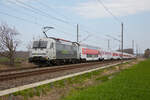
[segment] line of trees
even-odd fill
[[[16,50],[18,46],[20,43],[20,41],[16,38],[20,33],[14,28],[16,27],[11,27],[13,28],[9,27],[5,22],[5,24],[1,24],[0,27],[0,56],[8,58],[9,60],[10,65],[14,66],[15,58],[16,54]]]

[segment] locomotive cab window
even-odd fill
[[[38,48],[39,44],[39,41],[34,41],[33,44],[33,48]]]
[[[39,41],[39,47],[42,48],[47,48],[47,41]]]
[[[47,48],[47,41],[34,41],[33,44],[33,48]]]

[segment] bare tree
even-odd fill
[[[20,41],[16,39],[17,35],[19,35],[19,31],[18,33],[17,30],[14,28],[9,27],[7,24],[1,24],[0,27],[0,56],[3,56],[8,58],[10,62],[10,65],[14,65],[16,50],[18,46],[19,42]]]

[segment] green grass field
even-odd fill
[[[150,100],[150,58],[149,60],[143,61],[129,69],[127,69],[121,72],[110,80],[107,81],[100,84],[96,86],[89,87],[85,89],[81,90],[75,91],[63,99],[66,100]]]
[[[9,59],[5,57],[0,57],[0,64],[5,65],[9,65]],[[21,62],[25,61],[27,59],[23,58],[15,58],[15,64],[16,68],[18,66],[20,66]]]

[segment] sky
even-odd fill
[[[110,47],[113,51],[119,48],[120,42],[110,37],[116,38],[120,40],[121,30],[121,21],[124,25],[124,48],[132,48],[132,40],[136,41],[135,42],[135,48],[138,47],[142,53],[146,48],[150,48],[150,27],[149,29],[150,23],[150,0],[0,0],[0,23],[7,23],[11,27],[15,27],[20,33],[17,39],[22,40],[18,50],[27,50],[27,45],[30,44],[33,39],[37,39],[44,36],[41,29],[45,26],[50,26],[55,28],[50,30],[46,34],[51,37],[62,38],[67,40],[76,41],[76,32],[77,28],[76,27],[79,23],[79,41],[82,43],[96,46],[107,49],[108,45],[108,40],[110,40]]]

